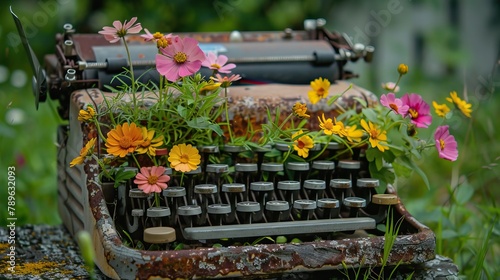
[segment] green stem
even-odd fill
[[[139,169],[141,168],[139,163],[137,159],[133,153],[132,152],[132,157],[134,161],[137,166],[138,170]]]
[[[392,91],[396,91],[395,90],[397,87],[400,81],[402,76],[404,75],[400,74],[396,83],[395,84],[395,85],[392,90]]]
[[[156,193],[154,193],[155,199],[155,206],[158,207],[160,206],[160,200],[159,193],[154,192]]]
[[[133,96],[134,110],[137,110],[137,105],[136,92],[136,88],[135,77],[133,68],[133,64],[131,58],[130,52],[125,37],[122,37],[122,39],[124,46],[125,47],[128,61],[130,74],[132,91]]]
[[[225,89],[225,107],[226,123],[228,130],[228,131],[230,138],[230,143],[233,143],[233,137],[231,128],[230,124],[228,108],[228,103],[227,86]]]

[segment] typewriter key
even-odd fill
[[[398,196],[394,194],[374,194],[372,197],[372,202],[373,204],[378,206],[378,212],[375,216],[371,216],[376,220],[376,224],[385,223],[387,216],[387,214],[391,205],[397,205],[398,203]]]
[[[341,160],[338,162],[339,174],[338,172],[339,178],[347,179],[351,179],[352,186],[354,186],[360,170],[361,166],[361,162],[357,160]]]
[[[195,186],[194,193],[199,195],[198,196],[198,204],[201,206],[202,210],[202,214],[200,218],[200,224],[205,224],[206,220],[206,211],[209,204],[219,203],[219,199],[217,195],[216,197],[217,191],[217,186],[213,184],[200,184]]]
[[[326,219],[339,218],[340,212],[340,203],[338,199],[328,198],[323,198],[318,200],[317,201],[317,208],[316,213],[319,219]]]
[[[270,200],[272,201],[267,201],[265,206],[266,212],[266,217],[269,223],[270,222],[278,222],[288,220],[290,213],[290,209],[289,204],[287,201],[277,200]]]
[[[258,202],[250,201],[245,201],[241,202],[238,202],[237,205],[236,209],[238,213],[239,222],[243,224],[251,224],[252,222],[256,222],[260,221],[262,217],[262,213],[260,205]]]
[[[358,209],[365,207],[366,205],[366,200],[362,198],[358,197],[348,197],[343,200],[343,205],[344,205],[350,209],[349,213],[349,217],[358,217],[359,213]]]
[[[237,163],[235,166],[235,181],[237,182],[239,181],[246,185],[246,190],[244,194],[244,200],[248,200],[249,198],[248,194],[250,185],[250,181],[251,182],[255,180],[258,169],[258,165],[255,163]]]
[[[236,208],[236,204],[241,201],[244,201],[243,197],[246,190],[246,186],[244,184],[240,183],[227,183],[222,185],[222,192],[224,196],[224,202],[231,205],[233,212]]]
[[[210,221],[213,226],[217,225],[221,225],[227,222],[227,218],[230,213],[232,212],[231,207],[229,204],[212,204],[208,206],[207,213],[208,211]]]
[[[162,226],[167,223],[166,222],[165,218],[171,215],[171,212],[169,207],[165,207],[161,206],[162,207],[151,207],[147,209],[146,214],[147,218],[146,219],[146,227],[155,227]]]
[[[370,204],[372,196],[375,192],[375,188],[379,186],[379,180],[374,178],[358,178],[357,181],[355,191],[356,195],[365,199],[368,205],[369,204]]]
[[[309,163],[305,162],[289,162],[285,165],[288,171],[293,171],[293,179],[299,181],[302,185],[307,176],[308,172],[310,168],[310,167]]]
[[[176,212],[178,207],[183,205],[187,205],[188,204],[186,200],[186,189],[183,187],[169,187],[162,192],[162,193],[165,198],[167,202],[167,205],[171,210],[170,222],[172,225],[177,214]]]
[[[261,179],[259,180],[272,182],[274,186],[276,186],[279,179],[278,172],[280,172],[284,171],[284,168],[282,163],[277,163],[271,162],[269,163],[262,163],[261,165],[261,169],[262,173],[260,178]]]
[[[143,238],[146,243],[157,244],[161,244],[174,242],[176,239],[176,233],[174,228],[170,227],[152,227],[144,230],[143,234]]]
[[[317,207],[316,202],[315,200],[295,200],[293,204],[294,212],[294,217],[301,220],[308,220],[312,218],[314,213],[314,211]]]
[[[347,179],[332,179],[330,182],[330,186],[333,190],[334,195],[336,199],[337,199],[341,202],[347,197],[353,196],[352,195],[351,184],[351,180]]]
[[[335,164],[333,161],[319,160],[317,161],[313,161],[312,164],[312,169],[318,174],[314,177],[323,180],[326,182],[330,182],[332,176],[335,169]]]
[[[201,225],[198,223],[198,219],[202,213],[202,208],[198,205],[185,205],[177,208],[177,214],[181,217],[182,223],[188,227],[192,227],[196,225]]]
[[[272,197],[273,195],[274,187],[272,182],[252,182],[250,185],[250,189],[252,192],[252,200],[259,202],[262,209],[266,204],[266,202],[273,199]]]
[[[300,183],[299,181],[279,181],[277,187],[279,195],[278,194],[278,199],[287,201],[290,205],[293,205],[293,201],[299,199]]]
[[[324,180],[313,179],[309,179],[304,181],[304,190],[305,196],[307,199],[316,200],[323,198],[324,192],[326,188],[326,184]]]
[[[207,177],[205,181],[208,183],[211,182],[216,185],[217,185],[219,189],[222,183],[221,180],[222,173],[223,174],[229,171],[229,166],[226,164],[207,164],[206,169],[206,175]]]

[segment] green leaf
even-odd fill
[[[186,118],[187,114],[187,108],[183,107],[185,106],[179,105],[177,107],[177,112],[182,118]]]
[[[455,198],[456,202],[460,205],[462,205],[468,202],[472,197],[474,193],[474,189],[469,185],[467,184],[463,184],[459,186],[458,186],[455,194]]]
[[[413,170],[405,165],[400,164],[396,162],[393,162],[392,165],[395,172],[396,176],[401,177],[409,178],[411,175],[413,171]]]
[[[428,190],[429,188],[430,190],[430,184],[428,180],[427,175],[423,171],[416,163],[406,156],[402,156],[399,158],[401,161],[401,163],[405,165],[409,168],[415,171],[422,179]]]
[[[365,99],[363,98],[357,97],[353,97],[353,99],[360,103],[362,107],[366,108],[367,107],[367,103]]]
[[[328,98],[327,104],[330,106],[339,98],[342,96],[340,95],[336,95],[332,96],[329,100]]]
[[[362,109],[362,112],[368,120],[375,123],[376,122],[378,122],[377,114],[373,109],[369,108],[366,108]]]

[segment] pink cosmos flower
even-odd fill
[[[154,192],[159,193],[168,187],[167,182],[171,181],[170,180],[170,176],[164,174],[166,168],[161,166],[155,166],[151,167],[142,167],[136,177],[133,183],[137,184],[139,189],[143,190],[144,193],[150,193]]]
[[[394,93],[388,93],[386,96],[385,94],[380,97],[380,102],[382,105],[391,109],[396,113],[401,115],[404,116],[407,114],[409,108],[408,105],[404,105],[402,100],[398,98],[396,98]]]
[[[439,126],[434,133],[435,143],[437,149],[439,154],[439,157],[447,160],[454,161],[458,158],[458,154],[457,143],[454,137],[449,134],[449,126]]]
[[[104,35],[105,39],[111,43],[115,43],[119,41],[123,37],[128,34],[135,34],[139,33],[142,29],[142,27],[140,23],[133,24],[137,21],[137,17],[133,17],[128,23],[126,19],[123,24],[117,20],[113,22],[113,27],[106,26],[100,31],[97,33]]]
[[[210,78],[216,82],[221,83],[220,87],[226,88],[230,86],[232,82],[242,79],[240,78],[242,77],[238,74],[234,74],[230,76],[226,76],[222,77],[221,75],[217,73],[215,76]]]
[[[201,67],[202,62],[205,60],[205,55],[198,45],[198,42],[192,38],[185,38],[177,40],[172,40],[171,45],[164,48],[160,48],[161,54],[156,54],[156,67],[159,73],[167,78],[168,81],[174,82],[179,78],[191,75],[197,72]]]
[[[228,57],[224,55],[220,55],[218,56],[214,53],[210,51],[207,55],[207,57],[201,65],[210,69],[215,70],[219,73],[226,73],[226,74],[231,72],[230,70],[236,67],[236,65],[232,63],[225,65],[228,60]]]
[[[426,128],[430,125],[432,121],[432,117],[430,114],[430,106],[424,101],[420,95],[414,93],[408,94],[407,92],[401,99],[404,105],[409,106],[407,114],[410,118],[412,123],[421,128]]]

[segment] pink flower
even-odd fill
[[[380,97],[380,102],[382,105],[391,109],[396,113],[402,115],[403,117],[406,115],[409,108],[408,105],[404,105],[402,100],[398,98],[396,98],[394,93],[388,93],[386,96],[385,94]]]
[[[141,23],[134,24],[138,17],[133,17],[129,22],[125,21],[123,24],[117,20],[113,22],[113,27],[104,26],[102,30],[97,33],[104,35],[105,39],[112,43],[118,42],[121,38],[128,34],[135,34],[139,33],[142,29]]]
[[[439,157],[447,160],[454,161],[458,158],[458,154],[457,143],[454,137],[449,134],[449,128],[446,124],[446,126],[439,126],[434,133],[435,143],[437,149],[439,154]]]
[[[432,121],[432,117],[430,114],[430,106],[424,101],[420,95],[414,93],[408,94],[408,93],[401,97],[403,104],[409,106],[407,114],[410,118],[412,123],[421,128],[426,128],[430,125]]]
[[[230,86],[232,82],[236,81],[241,79],[241,76],[238,74],[234,74],[230,76],[226,76],[222,77],[221,75],[217,73],[215,76],[210,78],[216,82],[221,83],[221,87],[226,88]]]
[[[143,167],[140,169],[140,173],[137,174],[134,183],[137,184],[139,189],[143,190],[144,193],[150,193],[154,192],[159,193],[164,189],[168,187],[166,183],[170,181],[170,176],[164,174],[166,168],[161,166],[154,166],[152,167]]]
[[[201,67],[202,62],[205,60],[205,55],[198,45],[198,42],[192,38],[183,38],[185,39],[172,40],[171,45],[164,48],[160,48],[161,54],[156,54],[156,67],[159,73],[165,76],[169,81],[174,82],[181,77],[189,76],[197,72]]]
[[[232,72],[230,70],[236,67],[236,65],[232,63],[225,65],[228,60],[227,56],[223,55],[219,55],[218,58],[215,53],[211,52],[207,53],[207,57],[201,65],[210,69],[215,70],[219,73],[228,73]]]

